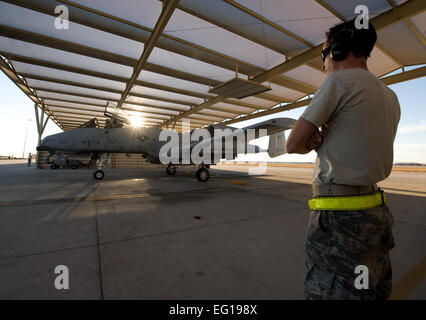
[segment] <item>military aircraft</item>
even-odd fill
[[[249,141],[266,135],[270,135],[268,151],[269,156],[274,157],[285,154],[285,136],[284,131],[293,127],[295,120],[288,118],[277,118],[268,120],[243,128],[236,128],[219,124],[209,126],[203,129],[203,140],[191,141],[190,137],[201,128],[185,133],[181,133],[168,129],[163,129],[158,126],[152,127],[135,127],[130,125],[129,119],[122,110],[114,110],[107,106],[105,114],[113,119],[103,128],[97,128],[95,119],[80,127],[61,133],[51,135],[43,139],[37,150],[50,151],[50,156],[57,153],[89,154],[92,160],[98,163],[97,169],[94,173],[94,178],[98,180],[103,179],[105,174],[102,167],[107,159],[107,155],[114,153],[139,154],[151,163],[163,163],[166,167],[166,174],[174,175],[178,166],[189,165],[197,165],[196,178],[203,183],[209,179],[209,169],[211,164],[215,164],[224,158],[228,160],[234,159],[239,153],[255,153],[267,151],[253,145],[249,145]],[[196,149],[197,161],[192,155]],[[173,144],[170,137],[178,139]],[[189,154],[191,156],[185,159],[185,154]]]

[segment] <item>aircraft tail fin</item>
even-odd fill
[[[282,132],[275,133],[269,136],[269,138],[268,155],[272,158],[285,154],[286,152],[285,142],[286,140],[284,131],[280,131]]]

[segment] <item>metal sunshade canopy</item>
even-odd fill
[[[232,123],[307,105],[325,77],[319,56],[325,32],[334,24],[354,17],[354,9],[359,3],[355,0],[179,0],[160,1],[156,0],[105,0],[101,1],[87,0],[62,1],[46,0],[0,0],[0,68],[17,85],[63,130],[70,130],[96,117],[102,127],[106,120],[102,112],[108,102],[116,104],[129,114],[142,117],[145,125],[180,126],[183,119],[190,119],[192,129],[217,122]],[[426,2],[422,0],[369,0],[362,3],[368,6],[372,22],[378,31],[378,41],[369,63],[370,70],[388,84],[424,76],[426,72],[425,66],[404,73],[404,67],[426,64],[425,38],[421,31],[426,29]],[[269,91],[241,99],[235,99],[208,91],[234,78],[237,67],[239,77],[270,87]],[[69,13],[69,29],[55,29],[55,7],[65,4]],[[402,73],[389,77],[385,75],[401,68]]]

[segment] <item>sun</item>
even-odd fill
[[[129,118],[130,121],[132,126],[135,127],[139,127],[143,125],[143,121],[141,117],[138,117],[134,116]]]

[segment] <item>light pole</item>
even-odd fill
[[[22,158],[25,158],[25,154],[26,142],[27,138],[28,126],[29,122],[33,121],[31,119],[27,119],[25,134],[24,142],[24,146]]]

